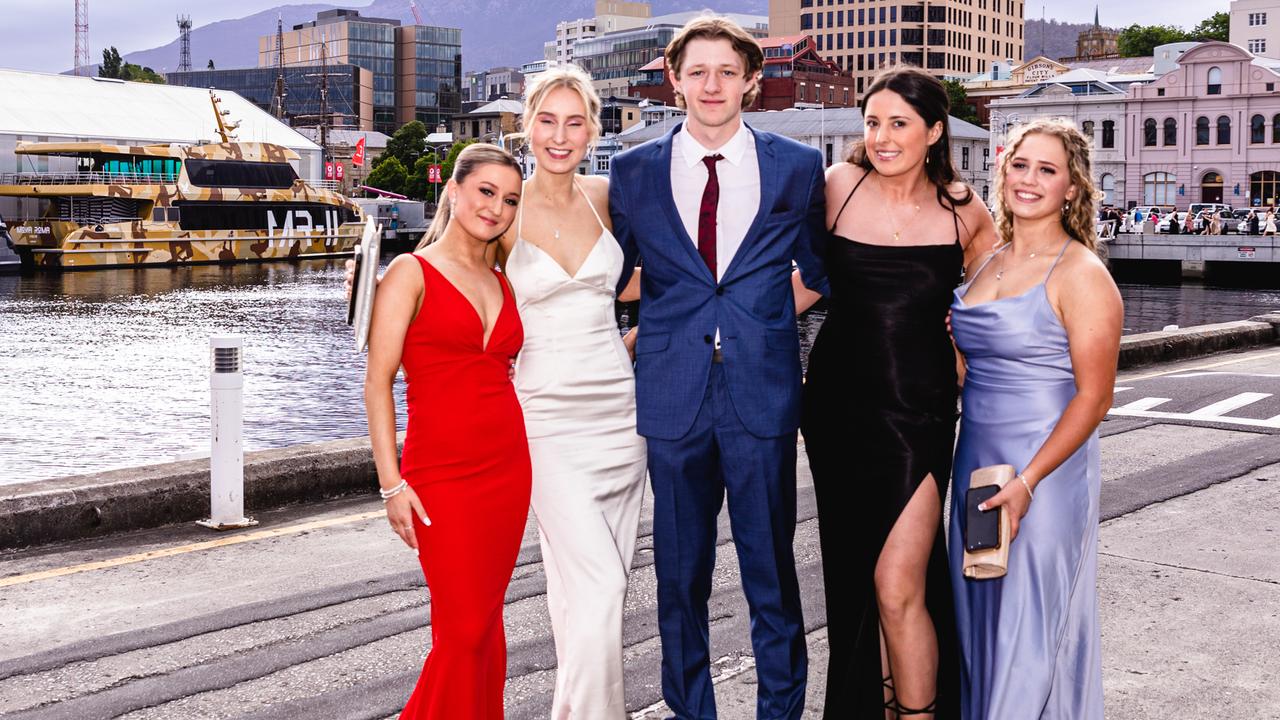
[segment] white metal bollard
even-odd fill
[[[212,431],[210,465],[210,492],[211,518],[197,523],[206,527],[221,530],[245,527],[258,524],[255,520],[244,516],[243,465],[243,382],[242,363],[243,335],[225,335],[210,337],[211,355],[210,386],[211,390],[211,423]]]

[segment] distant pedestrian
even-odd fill
[[[1211,212],[1209,216],[1209,234],[1214,235],[1218,235],[1222,234],[1222,226],[1221,217],[1218,212]]]
[[[1184,215],[1183,221],[1184,223],[1184,232],[1187,234],[1194,234],[1195,218],[1189,209]]]
[[[1264,235],[1273,236],[1276,234],[1276,222],[1274,210],[1268,210],[1265,217]]]
[[[1260,225],[1259,218],[1257,211],[1251,210],[1248,215],[1248,234],[1253,236],[1258,234]]]

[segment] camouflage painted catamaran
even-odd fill
[[[313,187],[299,178],[291,163],[299,156],[288,148],[266,143],[234,141],[218,114],[223,143],[191,146],[173,145],[124,146],[90,142],[18,143],[16,154],[76,157],[76,172],[10,173],[0,175],[0,195],[47,199],[41,218],[8,218],[9,232],[24,263],[43,269],[89,269],[126,266],[213,263],[331,257],[349,253],[361,236],[360,209],[339,193]]]

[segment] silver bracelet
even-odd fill
[[[384,503],[391,498],[403,492],[408,486],[406,480],[402,479],[400,483],[390,489],[379,489],[379,493]]]
[[[1028,493],[1030,499],[1034,501],[1034,496],[1032,491],[1028,482],[1022,473],[1018,473],[1016,477],[1021,482]]]

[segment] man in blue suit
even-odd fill
[[[614,232],[626,255],[628,269],[641,257],[642,316],[636,346],[638,431],[648,439],[649,470],[654,492],[654,535],[664,698],[680,720],[716,717],[709,667],[708,602],[715,559],[716,519],[726,494],[745,595],[748,600],[758,681],[758,718],[800,718],[804,704],[808,660],[793,551],[796,509],[796,434],[800,415],[801,371],[794,295],[827,292],[817,246],[824,234],[824,175],[820,152],[783,137],[754,131],[743,124],[740,111],[755,98],[763,64],[763,50],[742,28],[724,18],[704,15],[682,28],[665,52],[678,103],[688,109],[687,121],[667,135],[614,157],[609,192]]]

